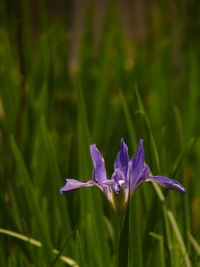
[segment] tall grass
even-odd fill
[[[116,266],[117,251],[116,218],[113,211],[97,188],[87,188],[61,196],[59,190],[67,177],[83,180],[90,179],[93,171],[88,146],[95,142],[105,158],[108,178],[112,173],[114,158],[119,149],[120,138],[124,137],[132,157],[139,138],[144,138],[146,161],[155,175],[161,174],[178,180],[185,185],[188,192],[184,195],[162,189],[149,183],[143,184],[137,189],[129,205],[127,227],[124,231],[124,244],[121,248],[120,266],[139,267],[159,266],[163,267],[198,266],[200,254],[200,196],[200,148],[199,107],[200,91],[199,68],[200,70],[198,24],[196,17],[188,14],[187,5],[180,7],[181,15],[177,17],[178,8],[170,9],[165,0],[158,4],[156,14],[150,12],[148,8],[147,16],[149,28],[145,38],[127,45],[127,40],[120,23],[118,7],[114,1],[110,1],[105,16],[98,48],[95,41],[93,25],[95,5],[90,5],[87,10],[85,26],[80,45],[79,68],[75,70],[71,69],[69,43],[64,19],[58,18],[49,22],[47,10],[43,4],[38,5],[38,19],[39,29],[37,33],[31,19],[31,6],[29,1],[22,1],[18,8],[9,1],[3,0],[0,7],[2,17],[0,27],[0,184],[0,262],[2,266],[70,266],[91,267]],[[189,11],[198,13],[199,6],[198,2],[195,9],[191,6]]]

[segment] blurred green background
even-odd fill
[[[133,156],[139,138],[143,138],[146,155],[146,160],[154,175],[164,175],[180,181],[187,188],[187,193],[183,195],[162,188],[163,195],[151,183],[143,184],[136,190],[129,206],[129,227],[126,231],[128,256],[123,265],[131,267],[158,267],[200,266],[200,129],[199,125],[200,103],[200,2],[196,0],[144,1],[34,1],[0,0],[0,188],[0,266],[69,266],[92,267],[115,266],[116,250],[115,215],[98,188],[87,188],[61,196],[59,192],[67,177],[83,180],[90,179],[92,174],[92,167],[89,151],[89,145],[95,142],[105,158],[108,178],[112,173],[114,160],[119,148],[120,138],[124,138],[129,147],[130,156]],[[68,258],[58,258],[62,255]]]

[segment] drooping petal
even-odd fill
[[[66,179],[66,184],[60,189],[60,193],[63,194],[64,194],[70,191],[78,189],[84,187],[89,187],[94,185],[96,184],[92,181],[91,180],[89,181],[80,182],[80,181],[73,179]]]
[[[146,179],[147,182],[151,181],[152,182],[156,182],[160,184],[162,186],[168,189],[174,190],[181,193],[185,193],[186,191],[186,190],[183,186],[183,185],[179,183],[179,182],[170,178],[162,176],[148,176],[150,177]]]
[[[121,142],[121,149],[118,153],[114,163],[114,169],[120,169],[124,174],[126,176],[128,166],[129,158],[128,152],[128,148],[123,139],[122,137]]]
[[[106,172],[104,160],[100,152],[97,148],[95,144],[94,144],[90,146],[90,152],[94,167],[93,172],[93,180],[100,185],[103,185],[103,180],[104,182],[107,178],[106,177]]]

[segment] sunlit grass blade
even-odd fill
[[[200,247],[199,243],[198,243],[190,232],[188,232],[187,235],[192,245],[196,251],[197,255],[200,256]]]
[[[11,236],[24,241],[30,243],[30,244],[38,247],[42,247],[42,243],[39,241],[34,239],[18,233],[14,232],[10,230],[0,228],[0,233],[10,236]],[[65,256],[61,256],[60,254],[59,259],[62,261],[68,264],[69,266],[78,267],[78,264],[72,259]],[[60,252],[58,250],[54,249],[52,251],[53,254],[59,254]]]
[[[164,239],[162,235],[152,232],[150,232],[149,235],[150,235],[157,240],[158,244],[158,248],[155,250],[157,251],[158,249],[158,253],[156,251],[155,261],[155,262],[157,261],[159,265],[159,266],[164,267],[166,266],[165,258],[164,247]]]
[[[44,243],[44,247],[43,252],[46,257],[50,261],[52,257],[51,253],[52,247],[49,234],[48,229],[45,223],[46,219],[47,219],[45,215],[46,215],[41,208],[41,205],[39,204],[39,200],[38,196],[37,191],[34,187],[31,181],[31,179],[25,166],[23,159],[19,150],[16,145],[14,140],[12,136],[11,140],[11,144],[14,156],[18,166],[18,170],[19,178],[21,179],[21,183],[24,184],[25,188],[26,200],[30,209],[32,210],[34,217],[32,218],[35,222],[37,226],[37,233],[41,238],[42,242]]]
[[[178,226],[171,212],[172,211],[165,210],[165,205],[164,208],[164,212],[168,213],[167,214],[167,217],[171,224],[174,232],[176,236],[185,259],[186,266],[191,266],[191,263],[182,237],[178,228]],[[138,90],[136,90],[136,92],[138,100],[139,107],[143,110],[143,113],[145,117],[146,123],[149,129],[151,135],[151,139],[150,140],[154,149],[155,156],[157,160],[156,159],[157,164],[159,164],[157,148],[156,147],[155,142],[152,131],[151,130],[150,122],[143,108],[143,107],[139,94]],[[160,191],[159,194],[161,198],[164,202],[163,196],[161,197],[161,192],[159,188],[157,188],[156,192]],[[157,165],[157,169],[161,169],[158,167]],[[157,187],[157,185],[153,185],[156,187]],[[169,241],[169,237],[168,235],[168,239]],[[173,217],[173,221],[172,219]]]
[[[199,212],[200,198],[200,147],[199,106],[200,93],[199,64],[199,20],[200,2],[175,4],[171,5],[166,0],[156,1],[156,5],[149,2],[126,5],[124,1],[89,1],[89,5],[76,1],[39,1],[35,6],[31,0],[12,1],[8,0],[1,0],[0,9],[0,197],[1,214],[0,219],[0,267],[34,266],[47,266],[116,267],[119,259],[119,267],[181,267],[199,266],[200,216]],[[144,139],[145,160],[154,175],[163,175],[180,181],[187,190],[185,196],[165,189],[154,183],[143,183],[134,193],[129,205],[118,252],[117,221],[115,214],[99,188],[95,186],[78,190],[61,195],[59,191],[68,177],[83,181],[92,178],[92,164],[89,147],[94,142],[105,157],[108,180],[113,176],[113,161],[119,149],[119,141],[122,136],[129,145],[129,156],[133,156],[139,138]],[[60,260],[63,255],[67,255],[67,261]]]
[[[167,219],[168,219],[175,234],[178,242],[180,246],[185,263],[187,267],[191,267],[192,266],[191,263],[183,238],[180,232],[179,228],[172,212],[168,209],[166,207],[164,203],[165,202],[165,198],[160,189],[158,185],[153,183],[153,185],[159,197],[163,204],[164,212],[166,213]]]
[[[69,244],[72,238],[74,238],[76,233],[78,230],[80,226],[78,223],[73,229],[72,231],[62,246],[59,251],[58,250],[56,254],[58,255],[56,257],[50,265],[50,267],[52,267],[56,265],[58,260],[62,257],[63,250],[66,249],[66,248]],[[80,217],[79,223],[83,222],[82,221]],[[78,267],[77,263],[73,263],[76,264]]]

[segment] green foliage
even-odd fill
[[[1,209],[0,224],[0,266],[72,266],[91,267],[117,266],[115,262],[120,261],[120,266],[137,267],[161,266],[166,267],[199,266],[200,248],[200,182],[198,178],[200,171],[200,130],[199,125],[200,75],[199,25],[198,20],[188,14],[186,6],[180,6],[181,13],[176,17],[165,1],[161,1],[155,14],[146,6],[149,28],[144,39],[130,42],[124,34],[119,18],[119,8],[115,1],[110,1],[106,11],[98,46],[96,42],[93,25],[95,8],[93,1],[89,6],[86,13],[85,26],[80,46],[77,71],[71,68],[68,29],[63,18],[57,18],[48,23],[48,13],[43,0],[38,7],[38,30],[32,22],[30,1],[19,1],[21,5],[12,5],[10,1],[2,0],[0,6],[1,21],[0,28],[0,202]],[[121,136],[126,140],[132,157],[140,137],[145,139],[146,161],[155,175],[161,174],[178,180],[186,186],[188,192],[183,195],[155,187],[150,183],[142,184],[135,193],[129,204],[122,237],[118,232],[116,216],[98,188],[87,188],[62,196],[58,191],[68,177],[84,180],[90,179],[92,174],[92,165],[89,153],[89,145],[95,142],[105,157],[108,177],[112,174],[114,158],[119,149],[119,143]],[[188,39],[189,21],[193,31]],[[198,2],[195,7],[197,14],[200,9]]]

